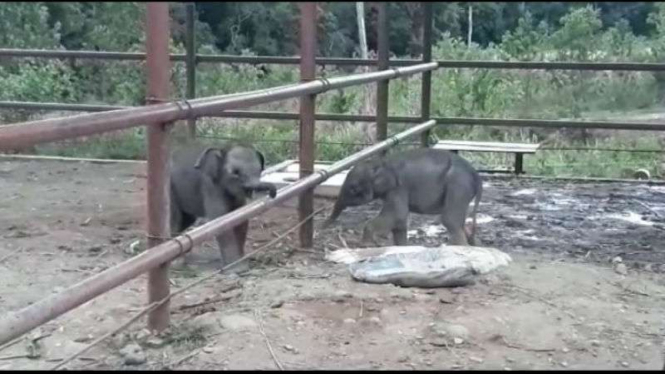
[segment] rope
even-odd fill
[[[330,204],[318,209],[301,221],[270,242],[235,261],[223,267],[222,269],[196,281],[170,294],[161,300],[150,304],[125,323],[116,329],[104,335],[81,350],[73,354],[49,370],[57,370],[108,338],[127,328],[141,317],[157,308],[161,306],[174,297],[206,281],[214,278],[230,268],[241,262],[246,260],[261,252],[282,240],[289,234],[297,229],[304,224],[315,215],[326,209],[330,208],[334,204]]]

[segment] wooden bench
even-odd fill
[[[523,167],[523,154],[535,154],[535,153],[541,144],[515,143],[485,142],[459,141],[449,140],[447,141],[439,141],[432,146],[432,148],[449,150],[455,153],[459,151],[484,152],[513,153],[515,154],[515,165],[514,174],[524,174]]]

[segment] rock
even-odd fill
[[[283,300],[279,300],[274,302],[269,306],[274,309],[276,308],[279,308],[283,306],[284,302]]]
[[[149,338],[145,341],[144,345],[149,348],[158,348],[162,347],[167,343],[162,339],[154,336]]]
[[[627,275],[628,272],[625,264],[621,263],[618,263],[615,267],[615,272],[621,275]]]
[[[563,353],[568,353],[570,351],[567,347],[563,347],[562,350]]]
[[[147,359],[143,350],[139,345],[135,343],[131,343],[124,348],[119,352],[124,359],[125,365],[140,365],[146,362]]]
[[[477,363],[482,363],[485,361],[481,358],[476,357],[472,356],[468,358],[470,359],[470,360]]]
[[[284,345],[283,348],[287,351],[295,354],[299,353],[297,349],[294,347],[288,344]]]
[[[568,365],[568,363],[566,361],[562,361],[561,363],[560,361],[560,365],[563,367],[567,367]]]
[[[377,325],[381,325],[382,322],[380,318],[375,316],[369,318],[370,323]]]
[[[126,345],[129,341],[129,337],[127,333],[119,333],[111,338],[110,343],[110,345],[114,348],[119,350],[120,349]]]
[[[630,365],[628,362],[624,361],[622,361],[621,364],[622,366],[628,368]]]
[[[599,340],[594,340],[596,339],[592,340],[591,339],[590,343],[592,346],[599,347],[601,344]]]
[[[147,329],[141,329],[134,337],[136,341],[141,342],[142,342],[146,340],[151,336],[152,336],[151,332]]]
[[[246,317],[241,315],[229,315],[221,317],[219,321],[223,328],[231,330],[241,330],[256,327],[256,322],[251,318]]]
[[[435,335],[442,336],[448,336],[454,338],[468,339],[469,333],[468,329],[465,326],[457,324],[439,323],[435,323],[432,327],[432,331]]]
[[[343,320],[344,324],[355,324],[356,322],[356,320],[351,318],[347,318]]]
[[[452,295],[448,294],[444,294],[439,297],[439,301],[442,303],[446,304],[450,304],[454,303],[455,298]]]
[[[203,348],[202,347],[202,351],[207,354],[213,353],[214,351],[215,350],[211,347],[207,346]]]
[[[340,290],[335,292],[332,298],[333,301],[340,303],[344,302],[347,299],[351,298],[352,296],[351,292],[345,291]]]
[[[190,325],[198,327],[207,331],[214,331],[219,329],[220,324],[215,317],[214,318],[215,313],[206,313],[197,316],[190,320],[189,323]]]
[[[460,338],[454,338],[453,340],[454,344],[459,345],[463,343],[464,343],[464,339]]]
[[[87,335],[78,337],[79,338],[74,339],[74,342],[77,343],[86,343],[91,342],[94,337],[90,334]]]
[[[611,260],[613,264],[621,263],[622,262],[622,258],[620,256],[616,256],[618,257],[615,257]]]

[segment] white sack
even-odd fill
[[[509,255],[494,248],[463,246],[444,246],[432,248],[420,246],[392,246],[388,247],[345,249],[329,252],[326,256],[326,260],[334,262],[348,264],[352,278],[361,282],[378,284],[389,283],[405,287],[454,287],[466,285],[472,283],[478,275],[485,274],[499,267],[508,265],[512,260]]]

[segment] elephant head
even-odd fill
[[[384,196],[390,191],[396,188],[399,182],[396,175],[391,168],[387,166],[383,159],[360,162],[350,170],[342,186],[330,217],[323,224],[324,229],[334,222],[345,208],[355,206],[364,205],[376,199]]]
[[[215,184],[219,185],[228,190],[249,195],[254,191],[268,191],[271,198],[276,197],[276,187],[271,183],[260,182],[261,175],[265,165],[265,158],[260,152],[249,147],[235,145],[228,148],[206,148],[201,154],[195,164],[195,168],[200,170],[211,178]]]

